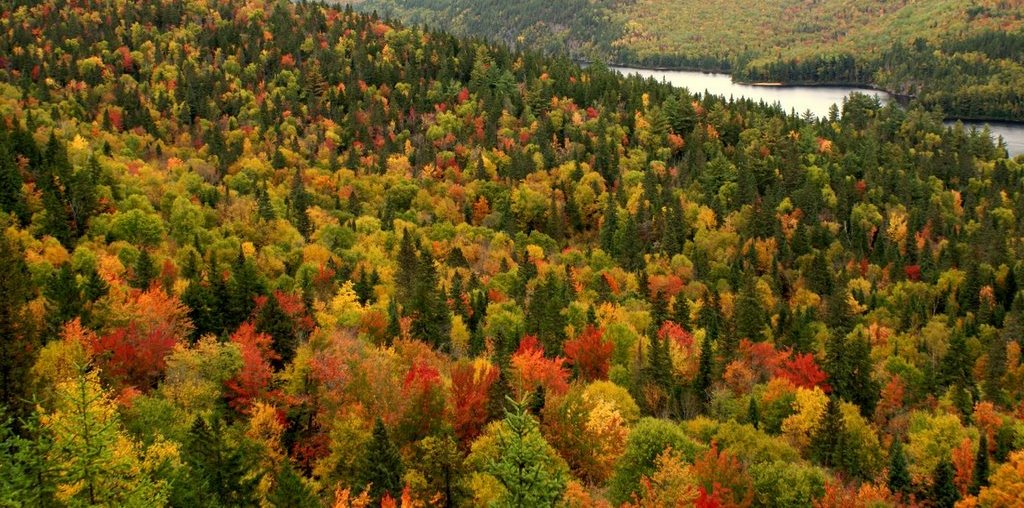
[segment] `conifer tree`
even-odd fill
[[[509,399],[510,408],[507,412],[498,435],[497,444],[500,454],[488,462],[485,469],[506,489],[500,502],[501,506],[525,507],[530,506],[554,506],[561,497],[567,483],[567,472],[564,465],[560,464],[542,435],[536,421],[526,409],[524,403],[518,403]]]
[[[309,195],[306,191],[301,169],[297,169],[294,174],[290,194],[291,215],[292,223],[296,228],[304,237],[308,237],[312,231],[312,226],[307,211],[310,205],[310,200]]]
[[[27,304],[36,294],[20,247],[0,233],[0,339],[0,403],[0,408],[6,407],[9,415],[16,418],[25,417],[31,408],[28,403],[31,378],[29,373],[35,361],[38,346],[37,333],[33,328]]]
[[[303,482],[302,478],[291,465],[286,463],[280,466],[276,479],[274,490],[270,493],[267,500],[271,506],[278,508],[320,508],[322,504],[310,486]]]
[[[403,488],[403,478],[405,470],[399,451],[389,436],[388,431],[379,417],[375,423],[371,440],[366,449],[363,458],[360,481],[363,487],[368,489],[370,496],[377,504],[386,493],[396,500],[401,495]]]
[[[604,216],[601,226],[600,233],[600,243],[601,249],[611,256],[617,257],[617,252],[616,248],[618,245],[617,239],[618,231],[618,216],[617,205],[612,192],[608,192],[605,205]]]
[[[938,465],[933,473],[931,493],[931,499],[935,508],[953,508],[959,499],[959,495],[954,482],[955,471],[953,466],[948,459],[944,458]]]
[[[751,394],[750,401],[748,404],[747,419],[749,424],[753,426],[755,429],[759,429],[760,423],[760,413],[759,408],[756,397]]]
[[[266,297],[266,301],[256,314],[254,323],[257,331],[271,336],[274,350],[280,358],[271,360],[276,369],[281,369],[293,359],[300,339],[296,322],[282,308],[276,294],[272,293]]]
[[[985,432],[981,432],[978,445],[978,450],[976,455],[972,481],[970,491],[972,495],[977,495],[983,487],[989,486],[989,457],[988,440]]]
[[[148,290],[157,276],[157,269],[149,252],[147,249],[142,249],[139,253],[133,266],[130,282],[131,286],[137,289],[144,290]]]
[[[187,493],[177,495],[203,506],[245,506],[256,502],[254,489],[258,478],[254,478],[249,475],[249,465],[239,447],[229,445],[222,420],[215,416],[208,424],[203,418],[198,418],[190,430],[182,452],[182,458],[189,467]]]
[[[846,470],[850,464],[848,454],[847,434],[839,400],[837,396],[830,396],[825,411],[811,441],[811,455],[823,466]]]
[[[70,263],[65,263],[53,274],[49,277],[43,290],[47,305],[47,320],[51,330],[56,331],[65,323],[81,315],[83,307],[81,292],[76,276],[71,267]]]
[[[712,371],[714,364],[712,341],[710,337],[706,335],[701,344],[700,355],[697,374],[694,380],[694,391],[701,404],[702,412],[707,410],[711,400]]]
[[[894,437],[892,445],[889,452],[888,487],[894,493],[901,494],[909,492],[911,487],[911,478],[908,469],[907,459],[903,449],[902,442],[898,437]]]

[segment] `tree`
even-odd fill
[[[736,299],[735,306],[736,335],[740,338],[745,338],[755,342],[762,340],[766,322],[765,311],[760,303],[762,299],[757,290],[756,281],[753,277],[748,277]]]
[[[576,372],[578,377],[588,382],[607,378],[612,353],[615,345],[610,341],[604,339],[602,330],[596,328],[591,325],[587,325],[577,338],[566,342],[564,347],[566,356]]]
[[[47,279],[43,292],[46,299],[48,315],[47,320],[51,330],[57,330],[65,323],[81,315],[83,308],[83,304],[81,292],[76,276],[69,263],[65,263]]]
[[[322,504],[312,489],[304,482],[302,478],[288,462],[280,466],[275,482],[276,486],[267,499],[271,506],[282,508],[320,508]]]
[[[694,391],[700,401],[702,410],[706,411],[711,399],[711,394],[713,359],[712,342],[708,336],[705,336],[701,345],[699,362],[697,374],[694,380]]]
[[[970,490],[972,494],[977,495],[981,489],[989,485],[989,455],[987,435],[983,431],[980,435],[977,454],[975,460],[972,483]]]
[[[309,218],[308,211],[310,204],[310,197],[306,190],[301,169],[296,169],[292,181],[292,186],[290,192],[291,215],[292,223],[296,228],[304,237],[308,237],[312,231],[312,225]]]
[[[0,233],[0,338],[0,407],[6,407],[11,415],[19,418],[25,416],[31,408],[28,402],[31,379],[30,371],[35,361],[38,347],[37,336],[26,304],[34,297],[35,291],[21,249],[11,240]]]
[[[180,486],[188,491],[178,494],[185,503],[203,506],[243,506],[256,503],[255,489],[258,478],[249,474],[249,464],[239,446],[231,446],[222,421],[219,417],[213,417],[209,423],[200,417],[193,424],[185,441],[182,456],[188,468],[185,485]]]
[[[498,457],[492,458],[486,463],[485,470],[496,478],[505,490],[497,502],[498,506],[518,507],[535,506],[553,506],[560,500],[565,489],[568,478],[567,467],[551,452],[550,447],[541,434],[536,421],[526,410],[526,403],[509,399],[509,407],[497,436]]]
[[[649,418],[643,418],[632,429],[627,439],[625,452],[617,464],[609,485],[609,498],[615,505],[619,505],[631,499],[634,493],[639,491],[641,479],[645,476],[649,477],[654,473],[658,456],[670,448],[686,462],[692,462],[703,448],[686,436],[678,425],[668,420]]]
[[[838,397],[832,395],[828,401],[822,419],[812,437],[811,446],[811,454],[819,463],[827,467],[845,469],[849,464],[849,458],[846,453],[848,444],[846,442],[847,435]]]
[[[459,506],[465,494],[462,479],[466,472],[463,456],[459,449],[457,441],[450,435],[428,437],[418,442],[418,469],[423,472],[426,481],[433,494],[439,494],[441,498],[440,502],[442,506],[448,507]]]
[[[451,382],[454,431],[459,440],[464,446],[468,446],[479,434],[488,417],[488,409],[489,395],[492,387],[498,379],[500,371],[485,360],[480,359],[473,362],[460,362],[452,366],[451,373]]]
[[[44,428],[53,435],[53,446],[49,454],[49,461],[58,467],[57,496],[59,501],[72,505],[127,505],[160,504],[165,503],[169,493],[167,482],[153,474],[168,462],[177,459],[173,447],[165,453],[143,460],[139,445],[122,432],[116,406],[103,389],[95,372],[82,372],[75,378],[58,385],[53,411],[41,417]]]
[[[405,468],[398,450],[390,438],[388,432],[381,419],[377,417],[373,431],[372,438],[365,451],[363,458],[360,482],[362,487],[366,488],[373,500],[378,503],[385,495],[395,498],[400,497],[403,487],[403,479]]]
[[[948,459],[942,459],[933,473],[930,497],[934,504],[938,508],[953,508],[959,498],[959,494],[954,483],[954,468]]]
[[[618,206],[614,199],[613,193],[608,191],[603,220],[601,224],[600,235],[600,246],[609,256],[617,257],[617,252],[616,247],[620,244],[616,241],[618,234]]]
[[[272,364],[278,371],[291,362],[295,355],[295,350],[299,344],[299,325],[282,307],[279,299],[285,296],[275,292],[268,295],[256,313],[254,324],[258,332],[269,335],[272,339],[272,346],[278,357]]]
[[[909,492],[911,487],[911,478],[907,466],[907,459],[902,446],[902,441],[895,436],[889,454],[890,460],[889,465],[887,485],[893,493],[902,494]]]

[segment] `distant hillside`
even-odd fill
[[[513,3],[497,0],[357,0],[353,5],[410,23],[426,25],[551,52],[565,52],[574,57],[655,67],[685,68],[731,72],[738,80],[801,83],[868,83],[903,95],[916,96],[929,107],[940,107],[953,117],[1024,120],[1024,99],[1019,91],[1024,83],[1024,3],[1020,0],[760,0],[740,2],[727,0],[533,0]]]

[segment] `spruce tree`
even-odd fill
[[[976,456],[972,482],[970,490],[971,494],[976,495],[980,492],[981,488],[988,486],[989,482],[989,455],[987,435],[983,430],[980,436],[978,446],[978,450]]]
[[[931,499],[935,508],[953,508],[959,499],[959,495],[954,482],[955,471],[952,465],[948,459],[943,459],[936,468],[933,474],[931,493]]]
[[[157,276],[157,269],[153,260],[148,250],[142,249],[137,257],[132,269],[132,275],[129,281],[131,286],[137,289],[144,290],[148,290]]]
[[[411,332],[413,336],[426,342],[441,350],[448,350],[450,342],[451,317],[446,302],[446,297],[443,290],[439,285],[437,270],[433,259],[428,252],[422,250],[418,264],[419,268],[413,283],[413,292],[409,310],[413,318]]]
[[[847,435],[839,398],[833,395],[829,398],[827,406],[816,431],[812,436],[811,445],[811,453],[815,460],[824,466],[848,471],[849,462],[847,454],[848,450]]]
[[[392,441],[381,419],[377,418],[373,431],[371,440],[366,449],[363,458],[361,484],[366,487],[371,498],[378,504],[386,493],[395,499],[400,498],[403,488],[403,478],[405,470],[398,449]]]
[[[748,404],[747,417],[748,423],[754,427],[755,429],[759,429],[760,423],[760,413],[756,397],[751,394],[750,400]]]
[[[701,411],[706,412],[710,403],[711,399],[712,372],[714,364],[712,345],[712,341],[710,337],[706,335],[703,340],[701,345],[698,371],[694,381],[694,391],[701,405]]]
[[[0,408],[5,407],[13,418],[25,417],[32,407],[28,402],[29,388],[32,382],[30,371],[35,362],[38,346],[37,334],[27,306],[36,294],[20,246],[0,233]]]
[[[616,248],[618,244],[616,239],[618,234],[618,206],[614,199],[613,193],[609,191],[607,195],[603,220],[601,226],[599,238],[601,249],[610,256],[617,257],[617,252]]]
[[[293,177],[291,190],[289,195],[291,208],[291,215],[292,223],[296,228],[304,237],[308,237],[312,230],[312,226],[307,211],[310,205],[310,198],[305,188],[301,169],[296,169]]]
[[[903,449],[901,440],[895,436],[889,454],[888,485],[889,489],[894,493],[901,494],[909,492],[911,487],[911,478],[908,469],[907,459]]]
[[[734,311],[735,315],[736,331],[738,338],[745,338],[757,343],[763,339],[763,330],[767,321],[766,314],[761,304],[761,298],[757,291],[755,277],[747,277],[735,302]]]
[[[271,336],[273,348],[280,358],[272,360],[273,367],[278,370],[289,364],[295,355],[295,351],[299,344],[298,327],[294,320],[284,310],[279,303],[277,294],[271,293],[266,297],[266,301],[256,314],[254,323],[257,331]]]
[[[65,263],[53,274],[49,277],[43,291],[47,304],[47,318],[51,331],[56,333],[63,324],[81,315],[83,307],[81,292],[76,276],[69,263]]]
[[[530,506],[554,506],[561,498],[568,479],[567,470],[553,458],[550,447],[544,439],[536,421],[523,405],[510,400],[510,409],[506,414],[497,438],[498,455],[487,463],[485,468],[505,489],[503,497],[499,502],[499,506],[525,507]]]
[[[182,450],[182,459],[189,469],[187,478],[190,485],[184,485],[191,492],[180,494],[201,506],[244,506],[256,503],[255,488],[258,478],[250,477],[248,464],[239,448],[230,445],[221,420],[215,417],[209,424],[202,418],[198,418],[192,426]]]
[[[315,493],[303,480],[290,464],[286,463],[281,465],[276,477],[275,488],[269,495],[267,500],[272,507],[279,508],[320,508],[322,505]]]

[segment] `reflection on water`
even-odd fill
[[[707,93],[738,99],[742,97],[771,104],[777,103],[785,110],[802,114],[809,111],[818,116],[827,116],[832,104],[841,105],[843,99],[853,92],[858,92],[878,97],[883,104],[893,99],[888,93],[870,89],[854,87],[822,86],[759,86],[734,83],[729,75],[688,71],[671,71],[640,69],[621,67],[611,67],[625,74],[638,74],[643,77],[650,77],[689,89],[693,93]],[[989,126],[994,137],[1002,136],[1012,157],[1024,153],[1024,124],[991,122]],[[985,122],[964,122],[966,127],[983,128]]]

